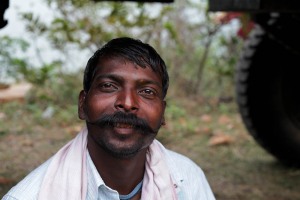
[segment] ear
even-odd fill
[[[167,103],[164,99],[163,104],[163,113],[161,123],[162,126],[166,125],[165,116],[165,111],[167,104]]]
[[[84,90],[82,90],[79,95],[78,106],[78,115],[79,119],[84,120],[86,119],[86,116],[84,107],[85,103],[86,93]]]

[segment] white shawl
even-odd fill
[[[88,132],[85,127],[77,136],[58,151],[53,157],[44,177],[39,194],[39,200],[51,200],[55,199],[64,200],[85,200],[87,191],[87,136]],[[150,146],[146,156],[146,162],[142,193],[142,200],[177,200],[175,189],[164,157],[163,150],[164,147],[155,139]]]

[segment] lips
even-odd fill
[[[119,128],[132,129],[134,128],[134,126],[130,124],[120,123],[116,123],[114,126],[114,127]]]
[[[114,125],[114,129],[115,133],[122,135],[131,135],[135,133],[137,131],[134,128],[134,126],[130,124],[122,123],[115,123]]]

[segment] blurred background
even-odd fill
[[[251,200],[255,199],[278,200],[300,199],[300,170],[296,168],[287,168],[266,152],[255,142],[244,127],[235,102],[234,77],[236,64],[243,45],[249,33],[251,23],[247,14],[233,13],[209,12],[207,0],[180,0],[171,4],[124,2],[96,2],[88,0],[37,0],[23,1],[11,0],[5,14],[8,24],[0,30],[0,191],[1,197],[15,184],[37,166],[46,160],[68,141],[74,137],[85,123],[77,118],[77,104],[79,92],[82,88],[83,71],[87,61],[95,51],[112,38],[126,36],[137,38],[152,45],[166,62],[170,77],[170,86],[167,98],[166,125],[161,130],[157,138],[169,148],[188,156],[203,169],[217,199],[224,200]]]

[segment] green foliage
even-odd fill
[[[26,61],[21,57],[18,54],[27,50],[29,45],[27,42],[21,39],[11,38],[7,36],[2,36],[4,37],[0,37],[0,61],[1,65],[0,70],[0,82],[3,82],[8,81],[4,79],[13,78],[18,79],[20,74],[18,73],[19,69],[27,65]]]
[[[175,40],[176,40],[177,36],[177,33],[174,26],[171,22],[166,22],[164,25],[164,26],[169,33],[171,38]]]
[[[13,38],[6,36],[0,37],[0,58],[1,66],[0,71],[1,73],[0,78],[0,82],[4,82],[10,78],[19,81],[26,81],[38,85],[43,85],[49,78],[53,78],[58,72],[61,65],[61,61],[53,61],[50,63],[45,63],[41,65],[43,66],[38,67],[29,61],[30,59],[24,56],[24,54],[21,58],[22,53],[26,53],[29,47],[29,43],[22,39]]]
[[[24,104],[21,104],[17,102],[12,102],[0,104],[0,114],[6,114],[2,117],[16,123],[15,127],[9,127],[5,124],[5,120],[0,120],[0,128],[4,127],[0,131],[0,135],[7,133],[6,129],[17,133],[22,132],[24,127],[29,128],[28,124],[37,126],[40,125],[47,127],[51,127],[52,124],[63,126],[71,124],[78,121],[77,112],[77,106],[79,93],[82,88],[82,73],[77,73],[73,74],[62,74],[54,79],[47,79],[43,85],[33,85],[33,88],[28,92]]]
[[[59,73],[68,73],[60,68],[68,62],[70,51],[90,50],[92,53],[110,39],[121,36],[131,36],[142,40],[154,46],[165,60],[168,66],[172,85],[183,95],[194,96],[223,96],[223,91],[233,91],[228,87],[232,86],[234,69],[240,49],[241,41],[237,39],[233,33],[225,36],[221,31],[221,25],[214,20],[214,14],[206,12],[207,4],[202,1],[198,2],[189,0],[172,4],[163,5],[129,2],[97,2],[86,0],[47,0],[49,8],[53,10],[53,17],[47,21],[42,17],[30,12],[22,14],[23,19],[33,38],[43,36],[52,46],[56,50],[60,52],[62,56],[59,60],[48,63],[43,62],[36,64],[29,63],[30,59],[18,58],[7,49],[11,64],[17,66],[12,70],[18,77],[38,85],[48,86],[49,79],[55,79]],[[193,19],[188,14],[191,10],[199,13],[199,20]]]
[[[31,23],[26,26],[27,31],[28,31],[37,35],[43,34],[47,29],[46,25],[43,23],[41,23],[40,18],[39,16],[36,16],[32,13],[23,13],[22,16],[25,21],[31,21]]]
[[[82,74],[75,73],[73,74],[61,74],[53,79],[47,79],[43,85],[36,85],[27,98],[28,104],[38,104],[40,108],[46,109],[49,105],[53,106],[55,105],[61,108],[65,108],[71,105],[77,105],[79,91],[82,90]]]
[[[58,67],[59,67],[61,63],[59,61],[55,61],[52,63],[48,64],[44,64],[42,67],[38,68],[31,67],[25,63],[22,64],[24,65],[20,65],[18,72],[19,73],[22,75],[25,80],[36,85],[40,85],[44,86],[48,79],[54,78],[58,73]]]
[[[166,110],[166,114],[168,118],[173,120],[181,118],[186,116],[186,110],[181,107],[173,103],[169,102],[168,103]]]

